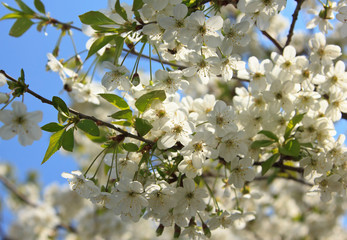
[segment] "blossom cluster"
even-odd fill
[[[109,7],[96,13],[105,22],[96,26],[85,21],[84,31],[90,38],[87,49],[96,53],[97,57],[104,60],[100,65],[103,70],[101,83],[96,82],[72,68],[48,54],[48,67],[59,74],[67,91],[77,105],[88,102],[88,109],[110,117],[105,119],[135,137],[114,132],[98,123],[104,134],[103,145],[88,142],[93,138],[76,133],[75,140],[85,154],[100,150],[92,162],[82,163],[84,169],[61,174],[68,180],[71,189],[83,198],[88,199],[98,208],[106,209],[105,218],[111,218],[110,212],[126,221],[139,222],[141,218],[154,220],[159,226],[157,232],[164,228],[173,227],[175,236],[186,235],[190,238],[202,238],[211,236],[210,231],[225,228],[236,229],[237,234],[263,232],[276,222],[296,225],[287,227],[303,237],[312,232],[317,220],[305,215],[311,205],[321,209],[327,201],[346,199],[347,177],[347,151],[344,134],[337,136],[334,124],[347,113],[347,75],[345,63],[340,58],[345,50],[337,45],[328,43],[326,33],[334,28],[331,23],[335,16],[342,23],[341,30],[346,29],[346,0],[337,4],[327,3],[321,12],[308,11],[316,15],[306,26],[311,29],[318,25],[321,31],[309,37],[304,52],[289,43],[263,56],[250,56],[239,51],[254,42],[253,30],[258,29],[267,34],[279,13],[286,7],[286,0],[239,0],[236,5],[196,7],[182,0],[144,0],[136,8],[110,0]],[[138,68],[146,43],[163,67],[152,74],[152,64],[149,74],[141,74]],[[23,122],[13,125],[12,112],[0,112],[0,120],[6,124],[0,130],[0,137],[12,138]],[[239,82],[232,97],[229,92],[225,101],[217,97],[218,86],[231,86],[235,80]],[[26,145],[37,139],[39,130],[26,138],[20,133],[20,143]],[[125,64],[128,54],[138,54],[133,70]],[[120,43],[128,45],[127,55],[120,57],[116,54]],[[126,102],[127,107],[121,107],[104,96],[114,96]],[[294,218],[307,218],[307,225],[299,225]],[[35,119],[28,119],[32,130],[39,120],[37,114]],[[307,195],[319,195],[321,201],[309,199]],[[15,116],[20,103],[16,101],[13,106]],[[285,208],[291,213],[280,221],[284,214]],[[226,7],[231,8],[228,15],[222,14]],[[105,99],[120,109],[111,108]],[[117,33],[117,39],[111,39],[113,31]],[[278,197],[272,209],[266,209]],[[291,239],[287,229],[282,234]],[[290,194],[293,188],[300,196]],[[111,41],[101,43],[107,36]],[[275,186],[272,193],[268,184]],[[141,42],[143,47],[134,47]],[[72,118],[67,127],[74,123]],[[327,237],[323,234],[315,237]]]

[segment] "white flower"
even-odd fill
[[[100,194],[100,189],[96,186],[94,182],[90,180],[85,178],[83,174],[78,170],[76,171],[72,171],[71,174],[69,173],[64,172],[60,175],[64,178],[68,179],[70,187],[71,190],[75,191],[81,196],[85,198],[90,198],[95,197]]]
[[[124,66],[120,66],[118,67],[113,64],[110,62],[105,62],[104,64],[106,69],[107,68],[111,70],[111,72],[107,72],[102,79],[102,84],[108,91],[112,91],[116,89],[117,88],[120,90],[129,90],[131,86],[130,82],[126,74],[129,73],[128,69]]]
[[[188,84],[188,81],[182,79],[182,75],[181,71],[172,71],[170,72],[159,69],[155,74],[154,89],[157,89],[164,90],[168,93],[173,94],[179,89],[181,89]]]
[[[245,136],[244,132],[239,131],[241,132],[230,132],[221,139],[221,142],[218,149],[219,151],[219,155],[225,159],[225,161],[230,162],[234,161],[238,154],[239,155],[244,155],[248,152],[248,147],[245,140]]]
[[[333,122],[340,120],[342,115],[341,112],[347,113],[347,92],[342,91],[341,89],[336,87],[332,87],[330,92],[329,93],[329,105],[326,111],[326,116],[330,118]]]
[[[177,204],[174,210],[178,212],[185,212],[187,215],[192,217],[196,215],[197,211],[201,211],[205,209],[206,205],[202,198],[204,198],[208,197],[208,196],[207,192],[203,189],[196,188],[194,180],[190,178],[187,178],[183,179],[183,187],[179,187],[176,194],[175,195],[176,201],[177,199]]]
[[[0,92],[0,104],[8,102],[9,98],[9,95],[5,93]]]
[[[132,181],[126,178],[124,178],[116,184],[117,192],[114,193],[115,197],[115,203],[113,208],[117,214],[121,214],[122,219],[130,219],[136,223],[139,219],[143,208],[148,206],[148,201],[143,195],[143,187],[141,183],[137,181]]]
[[[231,107],[226,105],[225,102],[221,101],[217,101],[214,107],[213,111],[209,112],[208,117],[208,121],[215,127],[217,136],[222,137],[228,133],[228,132],[237,130],[237,126],[234,123],[234,112]]]
[[[99,95],[97,94],[102,93],[106,92],[105,91],[104,87],[100,84],[93,82],[89,83],[85,84],[81,83],[77,83],[72,86],[72,91],[69,92],[69,94],[76,102],[80,103],[89,102],[95,104],[100,104]]]
[[[152,184],[150,185],[146,188],[146,192],[148,196],[148,201],[149,203],[148,208],[151,209],[151,213],[155,215],[155,217],[162,217],[168,214],[168,213],[176,204],[176,199],[172,196],[176,193],[176,189],[170,186],[167,182],[163,181],[161,181],[156,184]]]
[[[199,177],[202,173],[202,170],[204,159],[195,159],[191,157],[193,156],[184,156],[184,159],[179,163],[178,168],[179,171],[184,174],[189,178],[193,178],[197,176],[198,175]]]
[[[342,6],[344,7],[339,8],[338,12],[340,12],[336,15],[336,19],[343,23],[343,26],[341,28],[341,34],[343,38],[347,37],[347,6]]]
[[[327,2],[330,4],[326,5],[323,5],[324,9],[319,12],[315,9],[311,9],[307,12],[309,13],[317,15],[311,20],[307,23],[306,28],[308,29],[312,29],[316,27],[318,24],[320,32],[327,34],[329,30],[333,30],[333,25],[328,21],[334,19],[334,15],[333,12],[336,8],[336,2],[329,2],[331,1]]]
[[[316,185],[312,187],[311,192],[318,192],[320,193],[320,197],[323,202],[327,202],[327,201],[331,200],[331,196],[332,192],[338,192],[341,188],[342,186],[340,182],[339,183],[340,176],[336,174],[333,174],[327,177],[325,176],[323,176],[316,178],[315,181],[314,181]]]
[[[0,73],[0,87],[6,84],[6,78],[4,74]]]
[[[251,167],[252,167],[252,159],[248,157],[241,160],[235,159],[229,163],[231,163],[231,174],[228,181],[229,184],[233,184],[236,188],[241,188],[243,187],[245,182],[247,181],[251,181],[253,180],[255,176],[255,172],[254,171]]]
[[[250,41],[250,37],[245,33],[248,31],[249,27],[249,22],[245,21],[243,21],[239,23],[231,24],[230,19],[226,19],[224,22],[223,27],[224,38],[222,42],[221,48],[226,55],[229,55],[232,51],[233,48],[239,46],[247,46]]]
[[[331,65],[333,60],[340,56],[341,54],[341,49],[339,46],[335,45],[326,45],[326,40],[324,34],[320,32],[316,34],[315,33],[314,38],[313,38],[309,40],[309,46],[312,52],[310,58],[312,62],[315,62],[320,63],[324,65]]]
[[[265,90],[268,84],[267,81],[267,76],[271,71],[273,67],[273,66],[272,62],[268,59],[264,60],[260,63],[256,57],[253,56],[248,59],[248,62],[249,72],[251,79],[250,84],[249,84],[252,91],[261,91]]]
[[[0,134],[1,138],[7,140],[12,138],[18,134],[18,139],[21,145],[25,146],[32,144],[34,140],[39,140],[42,134],[41,130],[38,124],[42,119],[42,111],[28,112],[27,113],[27,109],[24,103],[20,102],[13,102],[11,106],[12,106],[13,111],[7,110],[0,110],[0,121],[5,124],[0,128]]]
[[[187,117],[183,112],[178,110],[175,114],[172,119],[171,119],[165,123],[161,130],[165,132],[165,134],[159,139],[158,143],[158,147],[161,149],[169,148],[173,146],[174,146],[177,141],[181,142],[184,146],[188,144],[190,140],[190,136],[193,132],[193,126],[191,122],[187,121]]]

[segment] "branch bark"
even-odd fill
[[[90,116],[79,112],[73,109],[69,108],[68,110],[72,113],[79,117],[81,119],[88,119],[93,121],[99,125],[105,126],[118,132],[122,134],[126,137],[129,137],[152,145],[155,143],[140,136],[135,135],[128,132],[122,129],[117,127],[110,123],[101,120],[93,116]],[[53,102],[45,98],[33,91],[28,88],[25,91],[41,101],[43,103],[48,104],[53,106]],[[0,73],[4,74],[8,79],[14,82],[18,82],[17,80],[7,74],[4,70],[0,70]]]
[[[294,32],[294,28],[302,5],[305,0],[296,0],[297,4],[296,8],[292,16],[293,17],[291,25],[288,33],[286,42],[284,47],[288,46],[290,43]]]

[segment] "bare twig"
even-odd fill
[[[280,43],[267,32],[265,31],[261,31],[263,35],[267,37],[278,49],[281,53],[283,52],[283,48]]]
[[[312,187],[314,185],[310,183],[302,179],[298,179],[294,177],[290,176],[286,177],[282,176],[276,176],[276,178],[288,179],[305,185]],[[254,181],[260,181],[267,180],[270,178],[267,176],[260,176],[255,178],[254,177]]]
[[[294,171],[299,173],[303,173],[304,169],[299,167],[288,166],[280,163],[281,162],[277,162],[272,165],[272,166],[276,168],[279,168],[283,170]],[[262,162],[256,162],[252,165],[258,165],[258,166],[262,164]]]
[[[37,207],[37,205],[29,200],[28,198],[17,189],[15,185],[6,178],[5,177],[0,175],[0,182],[2,182],[5,187],[10,191],[19,199],[28,205],[33,207]]]
[[[305,0],[296,0],[297,4],[296,8],[292,16],[293,17],[290,28],[288,33],[286,42],[284,47],[288,46],[290,43],[294,32],[294,28],[297,20],[298,19],[298,15],[300,11],[302,5]]]
[[[122,129],[117,127],[110,123],[101,120],[93,116],[90,116],[79,112],[73,109],[69,108],[69,112],[73,113],[81,119],[88,119],[93,121],[99,125],[105,126],[118,132],[119,132],[125,136],[123,137],[129,137],[152,145],[155,143],[140,136],[135,135],[128,132]],[[53,102],[45,98],[33,91],[28,88],[25,91],[41,101],[43,103],[45,103],[53,106]],[[0,73],[4,74],[8,79],[14,82],[18,82],[17,80],[7,74],[4,70],[0,70]]]

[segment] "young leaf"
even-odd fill
[[[139,118],[136,118],[135,123],[135,128],[139,135],[142,136],[146,135],[153,127],[147,120]]]
[[[62,141],[62,147],[67,151],[73,152],[71,151],[73,151],[74,143],[74,128],[70,128],[63,136]]]
[[[34,0],[34,4],[37,10],[42,13],[45,14],[45,7],[43,3],[42,4],[41,0]]]
[[[287,143],[286,143],[284,147],[280,147],[279,150],[281,154],[289,156],[295,157],[299,156],[300,152],[300,143],[296,140],[292,140]]]
[[[107,101],[111,103],[113,105],[117,107],[122,110],[129,109],[129,106],[126,101],[122,98],[114,94],[98,94]]]
[[[136,144],[132,143],[124,143],[123,146],[124,149],[129,152],[137,152],[139,148],[138,147]]]
[[[15,12],[7,14],[0,18],[0,22],[2,20],[9,19],[13,19],[22,18],[24,16],[23,13],[19,12]]]
[[[143,95],[139,98],[137,100],[135,103],[135,105],[140,112],[143,112],[149,108],[154,100],[159,99],[157,100],[163,101],[166,99],[166,95],[164,90],[156,90],[151,92],[150,92]]]
[[[63,113],[67,116],[69,116],[69,111],[67,106],[65,102],[60,98],[56,96],[53,96],[52,101],[53,105],[59,112]]]
[[[131,121],[132,117],[132,111],[129,109],[125,109],[127,110],[122,110],[115,113],[109,116],[115,119],[125,119]]]
[[[302,120],[304,116],[304,114],[298,114],[294,116],[289,122],[286,128],[284,137],[286,141],[288,139],[292,131],[297,124],[302,121]]]
[[[275,140],[277,142],[279,140],[277,136],[272,132],[270,131],[263,130],[259,132],[258,133],[258,134],[262,134],[271,139]]]
[[[116,125],[125,126],[131,126],[132,124],[128,121],[112,121],[111,123]]]
[[[43,160],[41,164],[45,163],[55,152],[59,150],[62,144],[62,142],[63,136],[65,132],[65,128],[53,134],[50,138],[50,140],[48,148],[46,152]]]
[[[136,11],[142,8],[143,4],[144,4],[142,0],[134,0],[133,2],[132,11]]]
[[[118,60],[121,55],[122,51],[123,51],[124,39],[123,37],[119,36],[118,35],[115,39],[116,46],[115,49],[115,53],[114,57],[115,57],[117,64],[118,62]]]
[[[257,140],[255,141],[251,144],[251,148],[254,149],[260,148],[262,147],[266,147],[271,145],[276,142],[272,140]]]
[[[90,11],[88,12],[83,14],[79,16],[81,22],[87,25],[113,25],[117,23],[113,21],[113,20],[109,18],[102,13],[98,11]]]
[[[100,132],[99,128],[98,127],[95,122],[89,119],[83,119],[77,123],[76,126],[80,129],[89,134],[93,136],[99,136]]]
[[[49,123],[41,127],[42,130],[49,132],[56,132],[64,128],[65,127],[60,124],[54,122],[50,122],[52,123]]]
[[[93,43],[90,48],[86,59],[87,59],[98,51],[107,44],[113,40],[115,36],[114,35],[110,35],[108,36],[103,36],[99,38],[95,41]]]
[[[15,0],[18,5],[22,11],[28,14],[35,14],[35,12],[21,0]]]
[[[9,35],[15,37],[19,37],[25,33],[34,23],[30,19],[26,18],[18,18],[13,25],[10,30]]]
[[[262,175],[266,175],[265,174],[272,166],[277,160],[281,154],[277,153],[275,154],[270,157],[264,162],[261,164],[262,168]]]
[[[120,2],[121,1],[117,0],[115,4],[115,9],[116,13],[117,13],[126,21],[128,21],[127,16],[127,14],[124,8],[122,6],[121,8]]]

